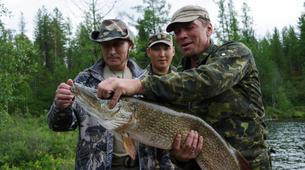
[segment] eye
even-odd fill
[[[169,50],[171,48],[167,45],[166,45],[163,47],[165,51]]]
[[[160,46],[158,45],[154,45],[150,48],[154,51],[159,51],[160,50]]]

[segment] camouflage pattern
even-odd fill
[[[191,69],[191,63],[189,58],[183,58],[182,65],[177,69],[182,72],[171,73],[163,76],[147,76],[141,80],[144,86],[144,93],[145,97],[153,96],[158,98],[175,104],[175,108],[200,117],[207,122],[223,137],[234,147],[242,153],[249,162],[253,169],[269,169],[271,168],[267,145],[265,142],[265,125],[262,119],[265,115],[256,65],[252,53],[244,44],[236,42],[230,42],[218,47],[212,43],[207,50],[201,54],[198,63],[198,67]]]
[[[110,41],[116,39],[126,39],[130,41],[134,44],[134,36],[130,29],[127,26],[123,21],[116,19],[109,19],[107,20],[103,20],[102,24],[101,25],[100,31],[93,31],[90,36],[90,39],[95,42],[102,43],[108,41]]]
[[[152,65],[151,64],[147,65],[147,66],[145,70],[144,75],[158,75],[158,74],[153,72]],[[169,73],[178,71],[177,70],[177,68],[171,65],[170,66],[168,74]]]
[[[169,24],[168,25],[166,29],[167,32],[169,32],[173,31],[173,26],[177,23],[186,22],[190,22],[195,20],[196,19],[201,18],[205,20],[210,21],[210,18],[208,13],[207,10],[199,6],[195,5],[188,5],[181,8],[174,13]]]
[[[172,162],[170,157],[170,153],[168,151],[156,148],[151,147],[143,144],[139,144],[139,153],[142,155],[140,156],[144,159],[139,160],[143,162],[139,163],[147,166],[145,167],[149,170],[153,170],[153,169],[157,170],[160,169],[167,170],[176,169],[174,164]],[[149,64],[146,68],[144,74],[145,75],[157,75],[153,72],[151,64]],[[175,67],[171,66],[170,67],[169,73],[175,71],[176,69]],[[153,159],[150,157],[153,156]]]
[[[149,48],[158,43],[162,43],[166,44],[170,46],[173,46],[173,42],[172,37],[170,34],[164,32],[160,32],[158,33],[157,33],[149,37],[148,43],[147,47]]]
[[[75,169],[81,169],[86,170],[90,169],[107,170],[111,169],[113,146],[113,133],[105,129],[97,122],[96,118],[92,117],[79,106],[77,104],[75,110],[70,107],[60,112],[53,103],[48,113],[48,123],[50,128],[54,131],[67,131],[79,129],[79,140],[77,146],[76,160]],[[80,83],[88,87],[96,88],[98,84],[103,80],[103,68],[105,65],[104,61],[100,59],[91,67],[79,73],[74,82]],[[155,148],[147,148],[142,154],[141,147],[145,147],[145,144],[138,148],[139,169],[154,169],[146,162],[155,162],[156,157],[155,154]],[[135,62],[129,59],[128,66],[131,71],[134,78],[139,78],[143,76],[144,72]],[[167,167],[168,165],[169,158],[167,153],[158,152],[160,160],[160,167]]]

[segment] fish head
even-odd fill
[[[83,85],[75,82],[71,89],[72,92],[75,96],[75,103],[79,103],[77,104],[84,109],[88,114],[89,115],[95,117],[99,123],[100,124],[105,128],[109,130],[114,130],[122,128],[124,125],[128,124],[128,123],[132,117],[132,112],[130,112],[127,108],[126,110],[128,104],[125,100],[121,100],[117,103],[115,107],[111,109],[109,109],[108,104],[110,100],[106,100],[98,98],[97,96],[96,89],[87,87]]]

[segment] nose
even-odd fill
[[[187,37],[187,31],[185,29],[181,28],[175,32],[175,35],[176,39],[183,39]]]
[[[165,51],[162,47],[160,50],[160,56],[163,57],[165,56]]]
[[[109,52],[111,53],[109,54],[115,54],[115,47],[114,46],[110,46]]]

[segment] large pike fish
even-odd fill
[[[182,134],[182,140],[184,141],[189,131],[196,130],[204,139],[203,149],[196,159],[196,161],[201,168],[206,170],[227,170],[250,169],[248,164],[241,154],[228,144],[225,141],[212,127],[200,118],[187,114],[175,111],[166,107],[144,101],[134,98],[123,97],[112,110],[108,108],[108,100],[103,100],[96,97],[96,89],[86,87],[80,84],[74,83],[72,90],[75,96],[75,100],[74,104],[77,103],[90,114],[96,117],[99,123],[106,129],[122,134],[131,138],[147,145],[167,150],[171,149],[174,138],[177,133]]]

